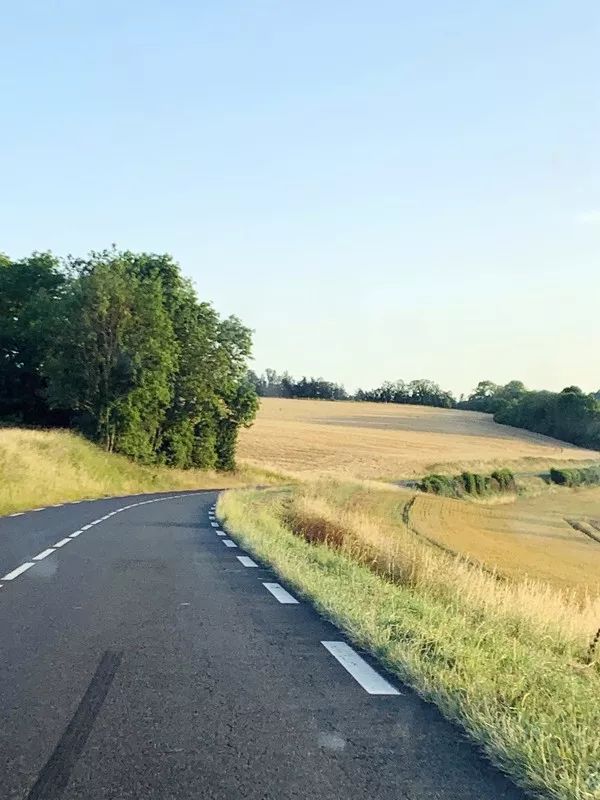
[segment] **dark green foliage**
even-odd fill
[[[449,392],[444,390],[437,384],[432,381],[424,379],[420,379],[406,383],[401,380],[394,382],[386,382],[376,389],[366,391],[359,389],[354,399],[375,402],[422,405],[445,408],[453,408],[457,404],[454,396]]]
[[[548,392],[527,392],[518,399],[514,400],[495,413],[494,418],[497,422],[523,428],[569,442],[584,447],[600,449],[600,402],[591,394],[585,394],[577,387],[569,387],[558,393]]]
[[[477,494],[477,488],[476,477],[474,473],[467,472],[463,472],[461,477],[464,489],[465,492],[469,494]]]
[[[264,397],[273,397],[336,400],[347,400],[348,396],[343,386],[320,378],[312,378],[303,377],[298,381],[287,373],[279,374],[274,369],[266,369],[264,374],[260,376],[251,371],[248,372],[248,380],[253,386],[257,394]]]
[[[46,381],[41,372],[41,366],[45,356],[47,341],[52,339],[59,321],[53,315],[53,309],[65,290],[66,278],[61,269],[58,260],[48,253],[34,253],[30,257],[14,262],[0,254],[0,419],[12,419],[15,423],[35,424],[68,423],[68,415],[50,409],[46,396]]]
[[[40,425],[67,419],[108,450],[121,452],[145,463],[161,462],[184,468],[193,467],[232,469],[235,465],[235,446],[239,426],[251,424],[257,409],[256,393],[246,379],[246,364],[251,348],[250,331],[235,318],[221,320],[210,304],[199,302],[193,289],[170,256],[112,250],[61,263],[49,255],[35,255],[22,262],[0,261],[0,416]]]
[[[511,381],[502,387],[489,381],[481,381],[467,399],[458,403],[458,408],[493,413],[496,422],[522,428],[563,440],[584,447],[600,449],[600,393],[585,394],[578,386],[568,386],[559,393],[544,391],[527,391],[521,381]]]
[[[578,468],[550,469],[550,475],[552,482],[557,484],[571,487],[589,485],[600,485],[600,465],[596,466]]]
[[[419,489],[424,492],[431,493],[444,496],[453,497],[459,496],[460,493],[456,479],[448,476],[436,474],[432,474],[424,477],[418,485]]]
[[[516,491],[516,485],[513,473],[507,469],[495,471],[490,476],[466,471],[457,476],[447,476],[435,474],[425,476],[417,486],[422,491],[450,497],[460,497],[466,495],[481,497],[492,493],[511,492]]]
[[[502,469],[492,472],[491,477],[492,481],[495,481],[498,486],[500,491],[511,492],[515,492],[517,487],[514,476],[511,470],[507,469]]]

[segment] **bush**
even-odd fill
[[[556,484],[571,487],[585,485],[600,485],[600,465],[583,468],[559,469],[551,468],[550,473],[551,481]]]
[[[458,476],[449,476],[434,474],[425,476],[417,486],[421,491],[449,497],[460,497],[466,494],[473,496],[484,496],[492,493],[509,492],[516,492],[516,485],[513,473],[508,469],[502,469],[487,475],[465,471]]]
[[[418,484],[418,488],[423,492],[432,493],[439,495],[453,497],[458,496],[459,492],[454,478],[447,476],[436,474],[432,474],[424,477],[422,481]]]

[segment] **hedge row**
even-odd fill
[[[436,474],[431,474],[424,477],[417,487],[422,491],[450,497],[461,497],[465,495],[478,496],[485,496],[490,494],[516,491],[516,485],[513,473],[508,469],[500,469],[488,475],[466,471],[456,476],[448,476]]]
[[[600,465],[584,468],[550,469],[550,475],[552,482],[561,485],[570,486],[568,487],[587,485],[600,485]]]

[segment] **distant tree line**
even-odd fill
[[[248,378],[259,396],[266,397],[369,401],[374,402],[427,405],[448,408],[456,406],[456,401],[452,394],[442,389],[432,381],[421,379],[406,383],[401,380],[394,382],[385,382],[379,387],[368,390],[358,389],[355,394],[349,394],[341,384],[314,377],[295,379],[287,372],[280,374],[272,369],[267,369],[261,376],[249,370]]]
[[[402,379],[395,382],[384,382],[381,386],[371,390],[358,389],[354,399],[375,402],[422,405],[445,408],[453,408],[456,404],[456,400],[450,392],[442,389],[438,384],[426,379],[418,379],[405,383]]]
[[[349,398],[343,386],[320,378],[312,378],[303,377],[297,381],[287,371],[280,375],[274,369],[267,369],[260,377],[252,371],[248,371],[248,380],[253,386],[258,396],[269,397],[338,400],[345,400]]]
[[[0,254],[0,419],[20,424],[74,426],[109,451],[117,451],[145,463],[163,463],[179,467],[233,469],[238,429],[252,421],[257,408],[256,392],[245,376],[251,348],[251,332],[234,316],[222,320],[209,303],[201,302],[171,256],[119,251],[115,248],[84,257],[60,260],[48,253],[37,253],[16,262]]]
[[[489,381],[481,381],[466,401],[459,403],[457,407],[493,413],[495,421],[546,435],[592,449],[600,449],[600,392],[586,394],[577,386],[566,387],[561,392],[539,391],[528,391],[521,381],[512,381],[502,387]]]

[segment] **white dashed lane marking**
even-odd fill
[[[183,498],[191,496],[195,496],[203,492],[185,494],[183,495],[169,495],[142,501],[118,508],[91,522],[70,534],[36,556],[30,562],[26,562],[5,575],[1,580],[12,581],[32,567],[36,561],[40,561],[52,553],[58,548],[62,548],[85,531],[117,514],[132,508],[163,501]],[[16,512],[8,516],[20,516],[27,512]],[[46,508],[38,508],[31,511],[42,511]],[[80,500],[73,503],[88,502],[87,500]],[[236,547],[235,543],[231,542],[230,546]],[[57,504],[57,507],[64,504]]]
[[[42,560],[54,552],[55,552],[55,548],[48,548],[32,558],[33,561],[38,561]]]
[[[226,536],[227,534],[225,532],[218,530],[216,532],[218,536]]]
[[[241,562],[243,566],[248,567],[258,567],[258,566],[250,557],[246,556],[237,556],[237,559]]]
[[[213,527],[218,527],[218,523],[214,521],[211,521],[210,524]]]
[[[285,590],[282,586],[277,583],[263,582],[263,586],[282,604],[298,604],[298,600]]]
[[[6,581],[10,581],[14,579],[29,569],[34,566],[34,562],[26,562],[15,569],[3,576],[2,580]]]
[[[57,542],[53,545],[53,547],[58,548],[60,548],[64,546],[69,543],[70,543],[71,539],[67,537]]]
[[[380,675],[360,656],[345,642],[337,641],[321,641],[323,645],[363,688],[367,693],[375,695],[400,695],[399,691]]]
[[[236,543],[229,539],[223,539],[221,540],[226,547],[231,548],[237,548],[237,544]]]

